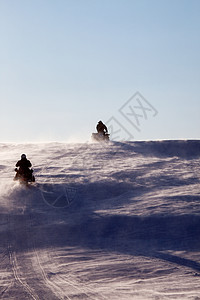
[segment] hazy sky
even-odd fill
[[[88,141],[95,128],[97,121],[102,120],[113,130],[120,132],[127,139],[143,140],[148,139],[162,139],[199,138],[200,120],[200,0],[58,0],[0,0],[0,107],[0,142],[55,141]]]

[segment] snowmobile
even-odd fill
[[[92,133],[92,139],[99,142],[103,141],[104,142],[105,141],[109,141],[109,134],[108,133],[102,134],[104,133]]]
[[[30,183],[35,182],[35,178],[33,174],[33,170],[32,169],[28,169],[25,171],[23,171],[17,168],[15,168],[16,176],[15,174],[14,181],[19,180],[20,183],[28,185],[28,183]]]

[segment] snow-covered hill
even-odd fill
[[[200,167],[200,141],[179,141],[134,142],[99,144],[95,143],[75,144],[54,143],[44,144],[0,144],[0,269],[0,299],[49,299],[121,299],[200,299],[200,194],[199,189]],[[33,165],[37,184],[27,188],[13,181],[15,164],[22,153],[26,153]]]

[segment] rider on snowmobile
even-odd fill
[[[108,130],[105,124],[104,125],[102,121],[99,121],[96,127],[98,133],[104,135],[109,132],[108,131]]]
[[[30,178],[32,175],[33,170],[29,169],[32,165],[30,161],[27,159],[25,154],[22,154],[21,156],[21,160],[20,160],[16,163],[16,167],[19,167],[19,169],[16,168],[15,171],[17,172],[16,177],[16,178],[21,175],[21,176],[25,176]]]

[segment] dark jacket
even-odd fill
[[[105,123],[104,125],[101,121],[101,123],[98,123],[96,127],[98,133],[107,133],[108,131],[106,125],[105,127]]]
[[[20,170],[23,171],[21,170],[25,171],[31,167],[32,165],[30,161],[25,158],[26,159],[22,159],[20,160],[16,163],[16,167],[19,167]]]

